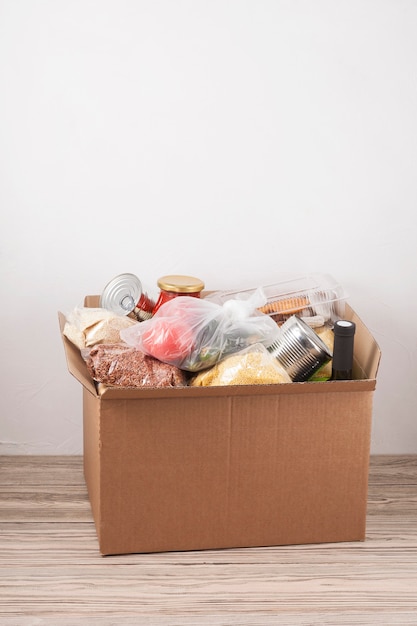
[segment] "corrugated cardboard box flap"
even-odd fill
[[[97,396],[97,392],[96,387],[89,373],[85,362],[82,357],[79,349],[64,336],[63,332],[66,321],[65,315],[60,312],[58,314],[60,327],[66,358],[68,370],[89,392],[96,396]]]
[[[356,323],[355,344],[355,360],[360,363],[360,366],[367,378],[376,380],[381,356],[381,352],[379,346],[368,329],[356,313],[350,306],[346,304],[346,317]]]

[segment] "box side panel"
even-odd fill
[[[230,399],[214,397],[203,401],[193,398],[186,402],[165,400],[112,401],[103,403],[101,421],[103,489],[102,496],[102,526],[101,551],[106,554],[195,549],[224,545],[223,537],[226,521],[227,478],[229,457]]]
[[[221,398],[166,400],[121,400],[102,403],[101,426],[101,464],[103,489],[101,495],[101,551],[106,554],[362,540],[365,535],[367,486],[372,406],[372,392],[339,393]]]
[[[101,537],[101,499],[100,470],[100,399],[94,396],[85,389],[83,389],[83,456],[84,474],[98,537],[100,543]]]
[[[233,431],[229,484],[228,517],[228,528],[240,527],[240,545],[296,544],[361,540],[365,538],[368,473],[372,403],[372,393],[356,394],[330,394],[326,396],[281,396],[278,404],[263,397],[258,406],[260,419],[256,419],[248,406],[243,403],[239,408],[239,418]]]

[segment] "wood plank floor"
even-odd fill
[[[6,626],[74,626],[80,624],[106,626],[133,625],[156,626],[240,626],[301,625],[417,625],[417,456],[378,456],[371,459],[367,532],[367,541],[353,543],[104,557],[100,556],[82,471],[82,459],[78,457],[4,457],[0,458],[0,624]]]

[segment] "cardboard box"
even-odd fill
[[[121,389],[93,383],[77,348],[63,336],[68,368],[83,386],[84,452],[84,471],[102,555],[142,552],[175,551],[365,540],[372,405],[380,354],[377,343],[353,310],[347,307],[347,317],[356,322],[355,357],[355,376],[359,380],[271,385],[154,389]],[[98,306],[98,296],[86,297],[86,306]],[[61,331],[65,322],[64,315],[60,314]]]

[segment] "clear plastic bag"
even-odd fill
[[[102,343],[120,343],[120,329],[134,325],[137,321],[128,317],[117,315],[103,308],[76,307],[67,315],[66,322],[63,333],[69,340],[81,350]]]
[[[174,366],[163,363],[135,349],[124,344],[99,344],[91,348],[84,349],[80,352],[86,363],[88,371],[94,380],[111,386],[124,387],[152,387],[156,388],[185,386],[187,382],[185,373]]]
[[[261,343],[268,347],[277,339],[279,332],[277,324],[268,316],[256,310],[266,302],[265,294],[259,288],[248,299],[230,300],[221,305],[207,300],[184,296],[165,303],[152,318],[121,331],[120,336],[123,341],[149,355],[187,371],[196,372],[210,367],[226,356],[256,343]]]

